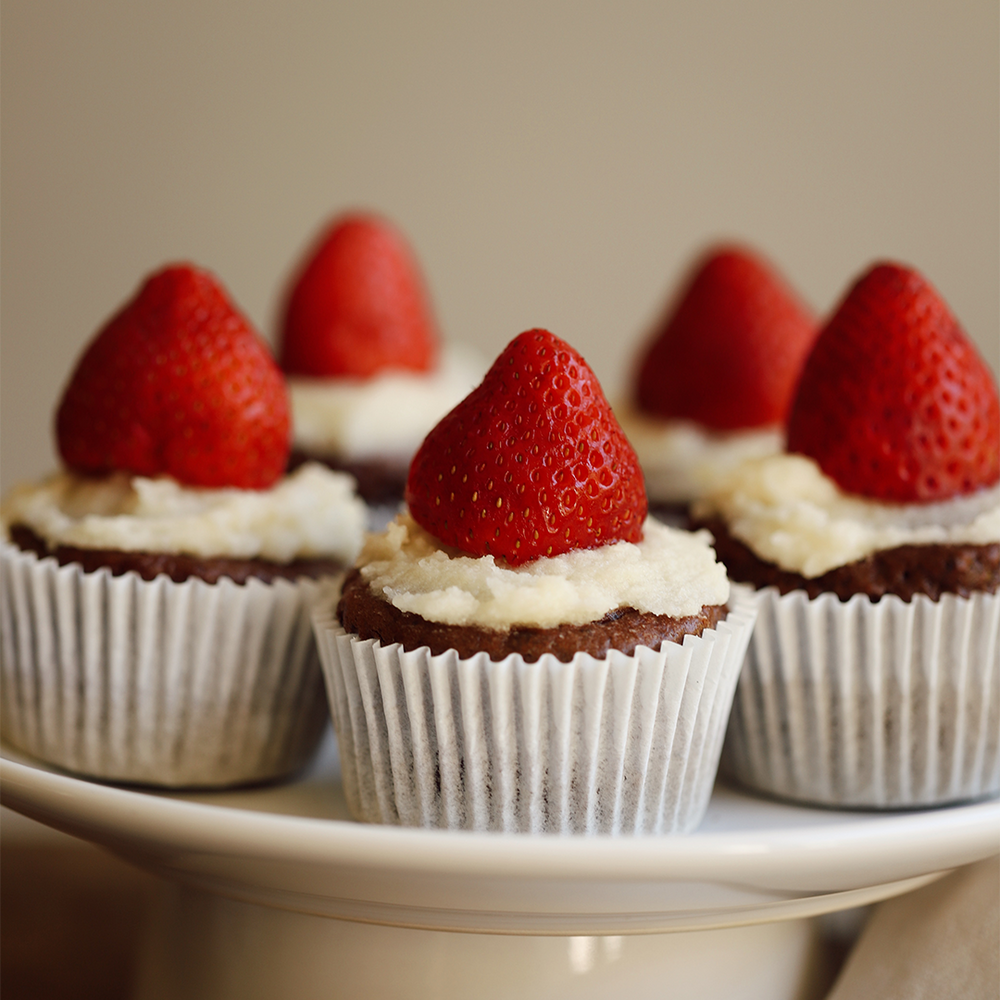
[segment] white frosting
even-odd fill
[[[712,491],[738,464],[747,459],[781,452],[784,445],[784,434],[779,428],[769,427],[728,432],[712,431],[692,421],[661,419],[642,413],[630,404],[621,404],[615,412],[624,432],[635,450],[645,478],[647,494],[652,502],[685,503]]]
[[[666,526],[651,518],[644,523],[644,539],[637,544],[622,541],[594,549],[582,549],[513,567],[498,564],[493,556],[473,557],[444,547],[403,512],[381,534],[369,536],[357,564],[370,586],[398,609],[420,614],[425,620],[506,630],[515,624],[547,628],[596,621],[613,609],[631,607],[643,612],[680,617],[698,613],[704,605],[726,604],[730,592],[724,566],[717,562],[708,532],[691,533]]]
[[[481,359],[468,349],[449,344],[443,351],[439,369],[429,373],[390,372],[367,379],[316,379],[295,376],[287,378],[293,417],[294,447],[313,455],[351,460],[382,457],[408,461],[437,422],[466,396],[482,379],[485,367]]]
[[[367,508],[355,494],[353,478],[309,462],[268,490],[208,489],[184,487],[169,477],[151,479],[119,473],[96,480],[61,471],[41,483],[20,486],[0,506],[0,520],[5,528],[18,522],[27,526],[53,546],[61,544],[82,548],[188,554],[199,557],[261,558],[282,563],[298,558],[331,557],[350,564],[361,548]]]
[[[927,504],[889,504],[845,493],[810,458],[793,454],[781,454],[745,462],[731,473],[724,485],[695,505],[695,517],[721,516],[733,535],[748,545],[760,558],[810,578],[855,561],[875,552],[907,544],[986,544],[1000,541],[1000,485],[946,501]]]

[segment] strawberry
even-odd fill
[[[326,229],[293,282],[284,310],[280,337],[279,364],[287,374],[321,377],[350,377],[367,378],[387,369],[426,371],[433,368],[437,358],[438,336],[429,301],[415,258],[400,233],[378,217],[362,214],[349,214],[337,219]]]
[[[967,493],[1000,480],[1000,409],[996,386],[989,370],[935,289],[918,272],[895,263],[881,263],[871,268],[854,285],[824,327],[806,363],[789,418],[788,449],[812,457],[843,490],[888,502],[929,502]]]
[[[748,251],[737,247],[719,247],[705,256],[693,272],[677,302],[657,326],[639,366],[636,397],[639,409],[659,417],[692,420],[718,432],[783,424],[800,369],[818,330],[812,314],[768,265]]]
[[[267,348],[212,275],[185,264],[167,267],[147,279],[136,295],[97,334],[83,354],[64,393],[56,418],[57,444],[66,464],[86,474],[122,470],[146,476],[168,475],[191,486],[263,489],[277,481],[286,466],[289,447],[289,409],[283,378]]]
[[[647,508],[645,489],[636,456],[618,424],[590,367],[573,348],[547,331],[535,328],[519,335],[502,352],[481,383],[431,430],[411,463],[405,498],[414,519],[442,542],[476,556],[491,554],[513,565],[579,548],[593,548],[618,540],[639,541]]]

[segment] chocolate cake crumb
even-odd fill
[[[255,577],[268,583],[280,578],[292,580],[303,577],[316,578],[333,575],[343,570],[343,562],[328,558],[299,559],[288,563],[280,563],[262,559],[219,557],[204,558],[180,553],[152,553],[148,552],[81,548],[62,545],[51,547],[31,529],[21,523],[9,527],[10,540],[24,551],[35,552],[41,559],[52,555],[61,565],[78,564],[88,573],[107,567],[114,577],[133,571],[149,582],[165,574],[178,584],[193,577],[213,584],[226,577],[240,585]]]
[[[679,501],[659,501],[649,500],[648,514],[654,517],[662,523],[674,527],[686,528],[690,514],[690,503]]]
[[[886,594],[895,594],[907,603],[917,594],[924,594],[936,601],[946,592],[967,598],[976,592],[996,593],[1000,584],[1000,543],[904,545],[875,552],[859,560],[832,569],[817,577],[807,578],[796,572],[785,570],[760,558],[744,543],[732,535],[721,520],[713,519],[695,525],[709,529],[715,539],[715,549],[732,580],[752,584],[758,588],[775,585],[783,595],[795,590],[805,590],[811,600],[826,592],[833,592],[842,601],[848,601],[854,594],[863,593],[876,600]]]
[[[347,575],[337,610],[342,627],[364,639],[377,639],[385,646],[399,641],[407,651],[427,645],[434,656],[454,648],[463,659],[485,651],[492,660],[500,660],[513,653],[520,654],[527,662],[537,661],[544,653],[551,653],[563,662],[569,662],[577,652],[583,652],[601,660],[613,648],[631,656],[638,645],[658,649],[663,641],[681,642],[686,634],[700,636],[704,630],[714,628],[725,616],[724,605],[704,606],[698,614],[679,618],[642,612],[629,608],[612,610],[600,620],[580,625],[565,624],[550,628],[516,626],[507,631],[429,621],[416,613],[401,611],[375,593],[356,567]]]

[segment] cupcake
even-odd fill
[[[788,422],[788,452],[743,464],[724,488],[698,502],[696,518],[711,529],[731,577],[759,588],[759,618],[733,708],[725,765],[744,784],[773,795],[831,806],[881,808],[931,806],[995,795],[1000,789],[1000,413],[993,377],[935,290],[914,270],[894,264],[879,264],[859,278],[823,329],[805,365]]]
[[[647,501],[637,461],[586,362],[570,346],[542,329],[514,338],[476,389],[429,433],[410,466],[405,511],[366,544],[337,598],[316,605],[314,618],[340,750],[345,791],[351,811],[360,820],[416,826],[555,833],[627,833],[685,831],[699,825],[711,793],[728,712],[754,615],[753,595],[733,593],[704,533],[683,532],[646,517]]]
[[[306,460],[316,460],[355,476],[360,493],[370,505],[397,508],[402,499],[409,462],[429,429],[476,384],[483,370],[471,351],[441,344],[430,303],[415,257],[401,234],[383,220],[367,214],[348,214],[334,220],[323,232],[292,280],[280,323],[278,361],[287,378],[293,417],[292,467]]]
[[[340,574],[360,549],[366,511],[348,477],[313,464],[285,476],[289,445],[288,401],[281,374],[265,346],[210,274],[181,264],[155,273],[88,345],[63,395],[55,424],[64,470],[11,492],[0,508],[4,537],[0,550],[2,643],[0,717],[5,741],[52,765],[95,778],[163,786],[222,786],[277,778],[299,769],[316,748],[328,716],[309,615],[311,599],[320,581]]]
[[[712,487],[713,483],[743,459],[776,453],[783,448],[785,420],[801,366],[818,330],[809,310],[768,263],[745,248],[722,245],[707,252],[697,263],[676,300],[657,324],[639,358],[632,396],[618,409],[622,426],[635,448],[645,476],[652,511],[667,520],[684,519],[690,503]]]

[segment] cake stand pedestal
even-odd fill
[[[359,998],[422,1000],[474,997],[478,1000],[558,1000],[625,997],[635,1000],[668,996],[675,1000],[809,1000],[821,960],[815,920],[788,920],[723,929],[663,934],[595,936],[525,936],[446,932],[348,922],[248,904],[173,884],[165,885],[148,932],[134,1000],[233,1000]]]
[[[351,822],[344,800],[332,736],[308,773],[285,785],[220,793],[178,794],[114,787],[52,771],[5,748],[0,759],[0,801],[43,823],[97,844],[165,879],[146,934],[135,1000],[372,997],[380,998],[641,997],[812,1000],[818,945],[814,916],[863,905],[914,889],[953,868],[995,855],[1000,847],[1000,801],[896,815],[832,812],[770,802],[718,784],[700,830],[687,836],[579,837],[480,834],[367,826]]]

